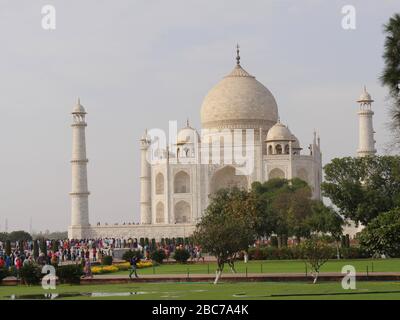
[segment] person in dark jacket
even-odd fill
[[[136,278],[138,278],[137,271],[137,266],[138,260],[139,260],[137,256],[136,255],[132,257],[130,261],[131,267],[129,275],[129,278],[132,279],[132,274],[134,273]]]

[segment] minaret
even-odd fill
[[[368,156],[374,155],[376,153],[374,135],[373,122],[372,118],[374,114],[371,107],[373,101],[370,95],[366,90],[366,88],[364,85],[364,89],[361,95],[357,101],[361,105],[358,112],[359,118],[359,147],[357,153],[359,157]]]
[[[72,191],[70,192],[71,200],[71,227],[73,228],[87,226],[89,225],[88,200],[89,193],[87,179],[87,166],[88,160],[86,156],[86,148],[85,129],[87,125],[85,119],[86,112],[84,108],[80,103],[80,99],[72,111],[73,118],[72,129],[73,134],[72,151],[72,158],[71,162],[72,166]]]
[[[140,141],[141,156],[141,160],[140,191],[141,195],[140,202],[141,224],[151,224],[152,220],[151,211],[151,169],[148,157],[147,158],[148,151],[150,144],[150,140],[148,139],[147,130],[146,130]]]

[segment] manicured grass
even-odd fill
[[[0,286],[0,299],[9,299],[11,295],[27,295],[23,298],[33,298],[28,295],[36,295],[41,297],[46,293],[52,293],[65,294],[64,298],[59,295],[59,299],[136,299],[154,300],[156,299],[175,300],[225,299],[229,300],[242,299],[254,299],[258,300],[271,299],[384,299],[400,299],[400,282],[357,282],[357,290],[343,290],[339,282],[323,282],[315,284],[303,283],[240,282],[234,283],[222,282],[216,286],[211,283],[141,283],[100,285],[59,285],[55,291],[45,290],[38,286],[31,287],[21,286]],[[92,294],[98,297],[89,296]],[[82,293],[87,295],[78,295]]]
[[[366,272],[368,267],[368,272],[400,272],[400,259],[359,259],[355,260],[330,260],[322,267],[321,272],[341,272],[343,266],[348,265],[354,266],[357,272]],[[305,273],[306,268],[303,260],[269,260],[267,261],[250,261],[246,264],[241,261],[236,262],[235,267],[237,272],[241,273],[245,273],[247,268],[247,273]],[[164,264],[148,268],[138,269],[138,273],[143,275],[158,274],[187,274],[188,271],[191,274],[214,274],[216,267],[216,263],[204,263],[201,262],[192,264]],[[121,271],[112,274],[128,274],[128,271]],[[229,267],[226,265],[225,273],[230,272]]]

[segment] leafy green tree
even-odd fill
[[[392,257],[400,257],[400,208],[396,208],[392,210],[381,214],[370,222],[362,231],[359,237],[360,244],[372,254],[383,254]]]
[[[217,270],[214,284],[217,284],[226,262],[232,270],[235,273],[234,262],[238,254],[242,251],[247,250],[250,245],[253,244],[257,237],[256,226],[258,221],[257,200],[253,193],[235,188],[231,189],[223,189],[219,191],[212,197],[209,205],[200,221],[197,225],[194,234],[195,243],[199,244],[207,252],[216,257],[217,261]]]
[[[350,219],[357,223],[361,223],[365,225],[380,214],[400,205],[400,157],[396,156],[373,156],[375,157],[339,158],[334,159],[324,167],[325,175],[325,181],[322,185],[323,195],[329,198],[338,209],[340,214],[346,218]]]
[[[53,253],[58,251],[58,242],[56,240],[52,240],[51,243],[51,249]]]
[[[307,218],[311,213],[311,191],[307,183],[297,178],[291,180],[281,179],[272,179],[264,183],[255,182],[252,186],[252,190],[257,196],[260,208],[260,223],[257,231],[260,236],[269,236],[275,233],[278,237],[278,242],[279,246],[285,246],[287,241],[287,236],[295,236],[300,242],[300,238],[310,236],[310,230],[307,222]]]
[[[139,240],[139,243],[141,247],[144,247],[145,243],[145,241],[143,237],[142,236]]]
[[[47,248],[46,241],[45,239],[41,239],[40,242],[40,249],[41,253],[43,253],[46,257],[47,255]]]
[[[384,46],[384,52],[383,56],[385,65],[381,78],[381,83],[389,89],[391,121],[391,127],[394,132],[394,140],[395,144],[399,145],[400,141],[400,85],[399,87],[400,81],[400,14],[396,13],[383,28],[386,35]]]
[[[287,217],[288,219],[288,223],[289,235],[294,236],[300,244],[301,238],[310,236],[311,230],[308,223],[308,218],[312,212],[311,207],[311,196],[312,196],[310,188],[308,186],[304,186],[292,191],[289,203],[288,213]]]
[[[9,239],[9,237],[8,233],[4,232],[0,232],[0,241],[3,242],[4,242]]]
[[[11,242],[21,241],[26,240],[32,240],[32,236],[29,233],[22,230],[18,231],[14,231],[10,233],[8,237]]]
[[[39,245],[38,240],[34,240],[33,245],[33,256],[35,260],[36,262],[39,256]]]
[[[7,256],[11,255],[12,248],[11,247],[11,241],[8,239],[7,238],[5,245],[5,251],[6,255],[9,255]]]
[[[341,241],[343,234],[344,219],[338,214],[335,211],[332,207],[326,205],[321,201],[314,201],[312,205],[312,214],[307,218],[307,223],[311,231],[327,235],[331,235],[334,240],[335,240],[337,253],[337,258],[340,259],[340,252],[339,245]]]
[[[316,237],[311,238],[306,240],[302,245],[302,249],[307,262],[311,268],[312,272],[311,273],[314,279],[313,283],[315,284],[317,282],[319,274],[321,268],[328,260],[332,254],[332,249],[325,241],[321,239]]]

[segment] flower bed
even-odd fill
[[[91,268],[93,274],[103,274],[112,273],[120,271],[127,271],[131,267],[129,262],[125,262],[127,263],[122,263],[114,264],[110,266],[95,266]],[[150,261],[141,261],[137,263],[137,268],[139,269],[143,268],[152,267],[153,265],[154,264]]]
[[[92,273],[95,274],[104,274],[111,273],[119,271],[118,267],[114,266],[100,266],[96,267],[93,267],[92,269]]]

